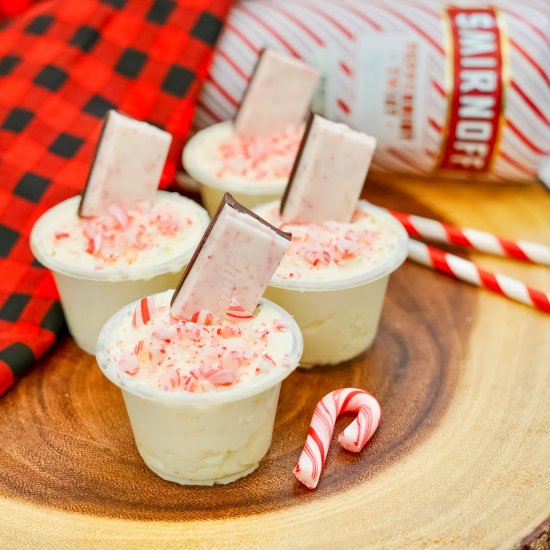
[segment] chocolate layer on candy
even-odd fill
[[[106,116],[82,197],[78,213],[83,217],[92,217],[106,214],[110,205],[116,203],[128,207],[142,201],[152,202],[162,173],[172,138],[170,134],[150,124],[136,120],[112,110]]]
[[[280,207],[281,216],[286,221],[309,223],[321,223],[328,220],[343,222],[350,222],[367,175],[376,145],[375,138],[353,130],[344,124],[332,122],[318,115],[311,114]]]
[[[319,72],[314,68],[294,58],[285,56],[270,50],[264,50],[259,58],[235,119],[235,128],[238,135],[259,136],[283,131],[289,127],[297,127],[302,123],[309,107],[316,89],[319,76]]]
[[[173,296],[171,303],[171,312],[175,317],[189,319],[196,313],[202,310],[207,310],[223,319],[234,298],[246,312],[252,313],[291,241],[291,235],[276,228],[237,202],[230,194],[226,193],[217,211],[196,250]]]

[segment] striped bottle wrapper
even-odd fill
[[[528,181],[533,179],[544,158],[550,156],[550,5],[542,0],[497,0],[491,3],[475,2],[449,4],[432,0],[403,0],[388,2],[369,0],[312,1],[304,0],[240,0],[232,9],[199,101],[196,120],[198,126],[203,127],[234,116],[259,53],[264,46],[288,53],[319,67],[324,75],[313,107],[328,117],[369,133],[379,140],[373,168],[385,172],[497,180]]]

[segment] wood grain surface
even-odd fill
[[[0,548],[97,548],[268,547],[431,548],[507,548],[543,544],[550,513],[550,317],[413,265],[405,265],[391,280],[379,335],[369,352],[345,365],[327,370],[295,373],[283,384],[272,447],[256,473],[227,487],[187,488],[161,481],[144,466],[135,448],[119,391],[103,378],[93,359],[78,350],[67,335],[61,339],[49,355],[0,401]],[[454,222],[527,239],[550,242],[550,197],[538,186],[486,186],[397,180],[369,184],[367,198],[382,205],[425,215],[437,215]],[[303,445],[314,404],[328,390],[351,385],[366,388],[380,399],[384,413],[381,427],[360,455],[351,455],[333,445],[317,492],[306,491],[294,479],[291,472]],[[487,268],[506,272],[542,289],[550,289],[550,270],[472,253],[471,257]]]

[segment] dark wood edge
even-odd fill
[[[535,529],[528,535],[523,538],[519,543],[516,548],[524,550],[529,550],[536,541],[546,534],[550,534],[550,515]]]
[[[300,145],[292,167],[288,182],[281,200],[280,207],[280,213],[282,216],[295,176],[298,169],[305,146],[315,119],[317,115],[313,112],[310,113]]]
[[[280,236],[290,241],[292,235],[277,228],[235,200],[233,196],[229,193],[225,193],[216,211],[195,250],[175,290],[171,299],[170,306],[172,306],[188,275],[195,263],[202,249],[218,219],[223,209],[226,205],[231,207],[241,213],[247,214]]]

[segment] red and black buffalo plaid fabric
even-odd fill
[[[173,134],[174,140],[163,178],[164,183],[171,181],[179,164],[183,143],[191,122],[197,93],[208,68],[213,47],[232,0],[51,0],[34,3],[23,13],[0,22],[0,393],[6,390],[53,342],[64,321],[52,277],[33,257],[28,244],[29,234],[36,219],[51,206],[81,191],[84,185],[103,117],[108,109],[116,108],[131,116],[158,125]]]

